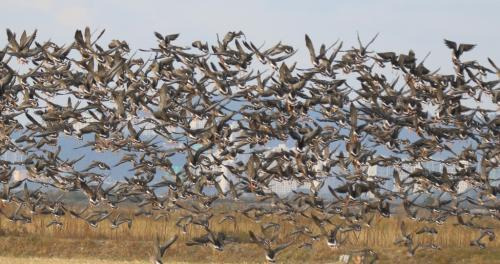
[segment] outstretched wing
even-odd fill
[[[444,38],[444,42],[447,47],[454,50],[457,50],[457,46],[455,42],[445,39]]]
[[[175,236],[170,239],[171,240],[166,241],[163,245],[159,247],[159,252],[162,257],[163,257],[163,256],[165,252],[171,245],[175,243],[178,238],[178,237],[176,234]]]
[[[290,242],[283,244],[282,244],[275,248],[275,250],[274,250],[276,254],[281,251],[285,249],[290,246],[290,245],[294,243],[294,241],[290,241]]]
[[[313,62],[315,61],[316,57],[314,49],[314,47],[311,40],[307,34],[305,35],[306,47],[308,48],[310,55],[312,63]]]

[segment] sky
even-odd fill
[[[428,0],[412,1],[394,1],[390,0],[368,1],[351,0],[347,1],[268,1],[264,0],[246,1],[226,1],[222,0],[200,1],[185,0],[181,1],[155,1],[101,0],[97,1],[15,0],[2,0],[2,13],[0,23],[4,28],[0,35],[0,47],[6,43],[5,27],[21,34],[22,30],[31,31],[38,28],[38,42],[50,39],[60,44],[72,42],[75,30],[88,26],[94,31],[107,30],[101,42],[106,44],[112,39],[126,40],[132,49],[149,48],[158,45],[152,32],[157,31],[163,34],[181,33],[177,43],[187,45],[196,40],[204,40],[215,44],[217,33],[222,37],[228,31],[242,30],[246,35],[246,39],[268,47],[280,41],[300,49],[294,58],[299,63],[308,61],[305,45],[304,34],[308,33],[317,47],[322,43],[331,44],[339,39],[344,41],[344,48],[357,44],[356,35],[358,31],[365,43],[377,33],[381,34],[372,46],[377,51],[395,51],[405,53],[412,48],[416,53],[418,58],[423,58],[427,53],[432,52],[425,64],[434,69],[452,70],[450,60],[450,51],[443,45],[443,38],[465,43],[473,43],[479,45],[464,58],[473,59],[486,64],[487,56],[500,63],[500,36],[498,28],[500,28],[500,0],[480,0],[470,1],[452,0],[432,1]]]

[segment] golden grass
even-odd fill
[[[0,263],[11,264],[68,264],[68,259],[56,258],[48,258],[32,257],[28,258],[10,257],[0,257]],[[126,263],[135,264],[142,264],[148,262],[142,261],[125,261],[107,260],[85,259],[71,259],[70,263],[75,264],[122,264]]]
[[[242,243],[228,244],[223,252],[217,252],[207,247],[187,247],[184,243],[191,238],[205,233],[203,229],[191,225],[185,235],[175,225],[177,218],[186,213],[174,212],[166,218],[156,221],[151,218],[143,217],[134,218],[131,230],[125,224],[114,230],[110,229],[110,222],[106,220],[100,223],[97,228],[92,228],[83,221],[67,215],[60,218],[64,225],[60,228],[53,226],[45,227],[53,218],[49,216],[36,216],[30,224],[13,223],[0,217],[0,255],[7,256],[30,257],[77,258],[84,260],[92,258],[91,263],[114,263],[112,262],[97,262],[103,260],[137,261],[132,263],[144,263],[152,252],[153,238],[158,234],[162,239],[178,234],[180,239],[167,251],[166,260],[174,261],[228,263],[260,262],[264,261],[262,250],[254,244],[249,243],[248,231],[253,230],[259,233],[260,225],[242,215],[233,213],[238,219],[235,227],[232,222],[218,223],[223,215],[215,215],[211,221],[211,227],[216,231],[223,231],[228,235],[239,239]],[[470,240],[477,238],[480,231],[454,225],[457,219],[451,218],[443,225],[415,222],[408,219],[404,220],[411,232],[422,226],[433,226],[439,231],[439,235],[417,235],[417,242],[438,244],[442,247],[441,251],[426,249],[419,250],[414,258],[407,257],[405,248],[392,245],[396,238],[400,236],[400,223],[402,218],[397,216],[389,218],[376,217],[372,228],[365,228],[357,235],[351,232],[347,234],[347,243],[337,251],[328,248],[324,240],[315,243],[312,250],[296,248],[305,239],[301,238],[297,243],[279,254],[278,261],[293,263],[313,262],[318,263],[335,263],[341,254],[349,254],[350,251],[368,247],[374,249],[378,253],[382,263],[422,263],[459,263],[463,261],[477,263],[500,263],[500,243],[498,239],[491,242],[484,240],[488,248],[483,250],[469,246]],[[291,223],[279,220],[279,216],[269,216],[262,219],[261,223],[268,221],[280,222],[281,226],[279,242],[291,241],[284,236],[295,228]],[[299,216],[298,222],[309,226],[315,233],[319,232],[310,219]],[[476,222],[498,229],[498,221],[483,219]],[[131,211],[120,209],[121,215],[129,215]],[[333,219],[340,223],[341,219]]]
[[[9,264],[68,264],[68,262],[72,264],[126,264],[124,263],[131,264],[146,264],[150,263],[146,261],[133,261],[113,260],[99,259],[77,258],[73,258],[69,262],[67,258],[58,258],[36,257],[0,257],[0,263]],[[185,264],[188,262],[167,262],[173,264]],[[239,262],[239,264],[244,264],[248,262]]]

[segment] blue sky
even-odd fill
[[[495,61],[500,61],[500,36],[498,28],[500,28],[500,1],[490,0],[461,1],[457,0],[431,1],[427,0],[415,1],[267,1],[263,0],[251,1],[225,1],[221,0],[201,1],[184,0],[180,1],[125,1],[121,0],[93,1],[17,0],[2,0],[2,14],[0,24],[15,31],[38,29],[38,41],[50,39],[59,43],[65,43],[73,41],[74,30],[88,26],[95,30],[107,29],[102,41],[105,43],[114,38],[126,40],[133,49],[153,47],[157,43],[152,31],[157,31],[163,34],[172,33],[181,33],[178,43],[188,45],[195,40],[207,40],[212,43],[216,41],[216,32],[221,35],[230,30],[243,30],[249,40],[269,46],[279,41],[299,47],[299,53],[293,58],[300,63],[308,60],[304,42],[304,34],[308,33],[316,45],[332,43],[338,39],[343,40],[346,48],[356,44],[356,31],[360,33],[363,40],[367,41],[379,31],[380,35],[372,47],[378,51],[394,50],[400,52],[407,52],[411,47],[421,59],[428,52],[432,52],[427,65],[452,70],[449,61],[450,53],[443,43],[443,38],[478,45],[465,59],[476,59],[485,64],[488,56]],[[5,32],[0,32],[0,43],[5,43],[6,37]]]

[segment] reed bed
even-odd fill
[[[100,222],[97,228],[90,227],[86,222],[68,215],[63,216],[58,220],[64,223],[62,227],[53,226],[45,227],[54,217],[38,215],[34,217],[32,223],[24,224],[11,222],[0,216],[0,254],[6,256],[10,255],[21,256],[46,256],[67,258],[82,257],[92,257],[103,259],[137,261],[147,259],[152,251],[152,242],[156,235],[163,240],[176,234],[180,237],[167,254],[167,258],[178,261],[203,262],[263,261],[262,250],[249,241],[248,231],[260,232],[260,223],[269,222],[277,222],[281,226],[278,238],[279,243],[293,240],[287,235],[294,230],[296,224],[307,225],[315,234],[320,232],[310,219],[300,216],[295,224],[283,220],[278,216],[263,217],[259,223],[239,213],[231,213],[237,218],[236,225],[231,222],[218,223],[223,216],[216,213],[210,222],[211,229],[224,232],[229,236],[237,239],[239,243],[228,244],[223,252],[215,252],[210,248],[201,246],[187,247],[184,243],[191,238],[205,234],[203,228],[191,224],[184,234],[175,224],[176,220],[187,213],[174,211],[164,218],[155,221],[152,217],[135,217],[130,230],[125,223],[116,229],[110,229],[110,221],[106,220]],[[372,248],[378,253],[382,262],[403,261],[408,262],[436,258],[433,262],[457,261],[474,258],[477,263],[500,260],[500,243],[498,239],[490,242],[485,240],[488,248],[483,250],[470,247],[469,242],[479,236],[479,230],[456,225],[456,218],[450,218],[442,225],[417,222],[396,215],[390,218],[384,218],[376,215],[370,228],[364,227],[361,232],[349,232],[342,235],[347,237],[346,243],[337,251],[327,247],[324,239],[313,244],[313,250],[298,249],[298,245],[307,240],[303,237],[298,238],[295,244],[281,254],[278,260],[290,262],[310,261],[320,263],[330,263],[338,260],[338,256],[357,249]],[[406,248],[394,246],[394,241],[401,235],[400,228],[401,221],[405,221],[408,231],[413,231],[423,226],[434,226],[438,231],[438,235],[416,235],[416,243],[433,243],[442,247],[441,251],[421,249],[414,258],[406,257]],[[480,224],[498,229],[498,221],[485,218],[480,220]],[[118,209],[113,214],[132,215],[134,211],[126,209]],[[333,223],[343,223],[344,219],[332,218]]]

